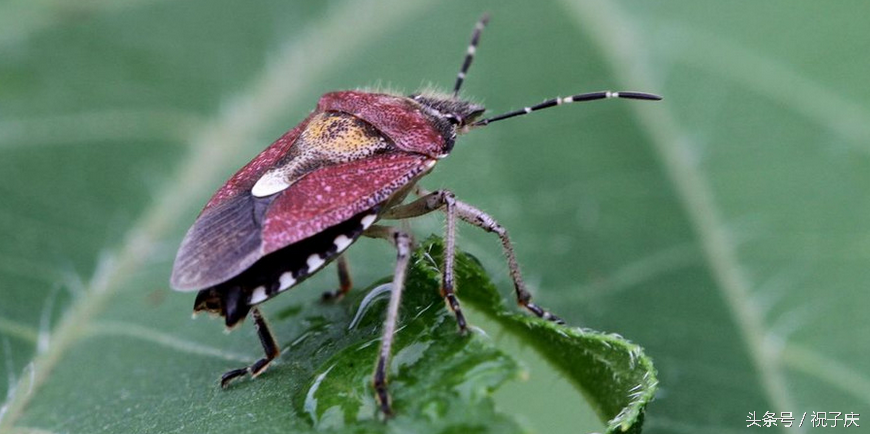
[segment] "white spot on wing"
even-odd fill
[[[339,235],[334,241],[334,245],[336,246],[337,252],[342,252],[351,244],[353,240],[348,237],[344,235]]]
[[[376,214],[371,214],[366,216],[361,220],[361,222],[363,229],[363,230],[367,229],[375,222],[376,218]]]
[[[308,266],[308,273],[312,273],[323,265],[325,261],[317,254],[313,254],[309,256],[306,262]]]
[[[287,289],[294,285],[296,281],[293,277],[292,273],[288,271],[282,274],[279,278],[279,292]]]
[[[253,187],[251,191],[252,195],[256,197],[265,197],[279,192],[284,190],[290,186],[282,172],[278,171],[269,171],[262,176]]]
[[[254,305],[266,300],[267,298],[266,290],[264,286],[259,286],[253,290],[249,304]]]

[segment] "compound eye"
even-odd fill
[[[457,117],[454,115],[450,114],[445,116],[445,119],[453,125],[455,126],[461,124],[461,120]]]

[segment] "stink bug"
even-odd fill
[[[238,325],[250,312],[266,355],[250,366],[225,372],[220,380],[223,387],[246,374],[257,377],[281,352],[257,305],[296,285],[331,262],[336,260],[340,285],[339,290],[324,294],[325,298],[339,298],[351,288],[343,252],[361,236],[387,239],[397,248],[397,260],[381,344],[373,378],[375,394],[382,412],[388,416],[392,413],[386,382],[386,371],[413,239],[403,230],[375,223],[384,220],[407,219],[442,210],[446,216],[445,254],[441,292],[463,333],[467,326],[454,290],[453,271],[456,220],[461,220],[498,235],[506,257],[518,304],[539,317],[561,323],[560,319],[533,303],[524,283],[506,230],[486,213],[459,200],[448,190],[428,192],[416,186],[417,181],[431,171],[439,160],[450,154],[458,134],[501,120],[568,103],[610,98],[660,100],[656,94],[602,91],[546,100],[539,104],[481,120],[485,107],[459,98],[459,91],[472,61],[482,31],[488,20],[485,15],[477,24],[451,94],[419,93],[405,96],[354,91],[331,92],[322,96],[313,112],[242,168],[214,194],[185,236],[176,257],[170,285],[178,291],[198,291],[193,312],[205,311],[224,317],[227,328]],[[413,192],[418,198],[405,204],[406,197]]]

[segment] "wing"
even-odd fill
[[[230,267],[236,273],[253,264],[258,257],[258,250],[261,243],[260,232],[262,212],[257,213],[257,209],[263,210],[271,199],[261,200],[250,195],[250,190],[259,178],[287,153],[314,115],[314,113],[283,135],[250,162],[235,173],[212,197],[201,212],[193,226],[189,229],[178,251],[169,284],[176,290],[189,291],[200,289],[215,281],[214,276],[221,276],[220,267]]]
[[[274,167],[282,157],[288,153],[299,136],[307,127],[310,121],[318,113],[314,112],[310,115],[297,126],[284,134],[246,165],[235,173],[212,197],[203,209],[202,213],[210,208],[244,193],[249,193],[254,184],[270,169]]]
[[[390,152],[351,162],[320,168],[306,175],[285,190],[273,196],[262,198],[254,197],[249,190],[241,190],[233,196],[216,201],[205,208],[185,237],[177,255],[170,283],[175,290],[186,291],[201,290],[229,280],[249,268],[263,256],[303,240],[384,202],[406,185],[432,168],[436,160],[421,155],[402,152]]]
[[[348,163],[322,168],[304,177],[277,197],[265,215],[263,235],[263,248],[265,253],[269,253],[306,238],[387,200],[392,195],[430,170],[437,161],[418,154],[394,152]]]
[[[280,138],[234,175],[210,200],[185,237],[177,255],[170,283],[175,290],[188,291],[205,289],[229,280],[252,266],[264,256],[315,235],[385,201],[431,169],[442,154],[443,139],[424,118],[416,104],[409,99],[395,96],[350,91],[324,94],[313,113],[295,128]]]

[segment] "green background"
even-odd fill
[[[137,393],[154,385],[161,372],[219,374],[222,364],[172,348],[192,342],[247,357],[258,352],[250,326],[225,337],[218,321],[188,320],[192,296],[169,291],[167,281],[178,242],[202,205],[223,180],[311,110],[324,91],[368,87],[409,92],[427,86],[451,87],[473,24],[484,10],[493,14],[463,92],[498,113],[535,103],[552,96],[605,89],[650,91],[665,96],[662,102],[609,101],[562,107],[470,132],[422,185],[453,190],[459,198],[491,213],[511,232],[523,270],[539,301],[575,325],[618,333],[643,346],[658,368],[661,390],[646,414],[646,432],[742,432],[749,412],[870,412],[870,323],[866,319],[870,273],[870,112],[868,7],[866,2],[626,2],[466,2],[104,1],[9,1],[0,3],[0,365],[0,395],[27,402],[0,423],[49,432],[150,432],[131,413],[171,421],[180,433],[191,420],[138,407]],[[497,394],[497,406],[542,433],[601,429],[576,409],[580,398],[524,349],[531,380],[525,385],[508,385]],[[457,244],[481,259],[507,298],[511,286],[496,239],[463,225]],[[362,241],[350,253],[356,287],[364,287],[392,270],[391,249],[374,241]],[[336,283],[329,271],[266,306],[267,313],[309,301]],[[412,222],[417,238],[443,230],[439,215]],[[87,412],[64,413],[65,404],[89,396]]]

